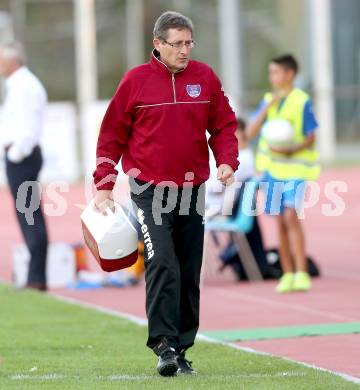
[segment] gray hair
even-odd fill
[[[23,45],[18,41],[14,41],[10,42],[5,42],[0,43],[0,49],[2,52],[2,56],[9,59],[14,59],[18,61],[21,65],[25,64],[26,59]]]
[[[167,11],[162,14],[158,18],[155,23],[153,31],[153,35],[155,39],[166,40],[168,35],[168,30],[173,28],[174,29],[187,29],[193,32],[194,27],[191,19],[177,12],[171,11]]]

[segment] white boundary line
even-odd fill
[[[226,346],[235,349],[250,353],[272,357],[280,358],[286,361],[299,364],[306,367],[338,376],[345,380],[353,383],[360,384],[360,378],[355,377],[347,374],[342,373],[319,367],[318,366],[294,360],[293,359],[256,350],[248,347],[242,347],[234,343],[220,341],[198,333],[197,339],[210,343]],[[126,313],[102,307],[94,304],[82,302],[74,298],[66,297],[52,293],[48,294],[61,302],[62,301],[83,307],[93,309],[100,312],[131,321],[141,326],[146,326],[148,321],[143,318]]]
[[[360,378],[356,377],[346,374],[334,371],[296,360],[278,355],[273,354],[261,351],[258,351],[252,348],[246,347],[242,347],[234,343],[220,341],[201,334],[198,334],[197,338],[200,340],[205,341],[212,343],[227,346],[239,350],[260,355],[263,355],[271,357],[280,358],[286,361],[299,364],[303,366],[332,374],[333,374],[353,383],[360,384]]]

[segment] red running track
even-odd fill
[[[275,282],[253,283],[236,283],[229,272],[219,275],[216,270],[217,266],[215,250],[210,245],[207,249],[203,271],[203,280],[201,306],[201,330],[216,330],[347,322],[360,322],[360,263],[359,259],[360,247],[359,225],[360,207],[360,185],[358,179],[360,175],[360,168],[325,171],[320,180],[320,201],[313,207],[305,211],[305,223],[308,253],[312,255],[320,265],[323,277],[314,281],[313,290],[307,294],[278,295],[274,292]],[[360,334],[310,337],[243,342],[239,345],[308,363],[336,371],[360,377]],[[73,290],[55,290],[54,294],[75,298],[83,302],[91,303],[126,313],[144,317],[144,284],[134,288],[90,290],[85,291]],[[80,210],[75,204],[85,204],[85,195],[82,185],[70,187],[69,193],[63,194],[67,201],[68,208],[64,216],[47,218],[51,241],[77,242],[82,240],[79,220]],[[0,228],[0,248],[2,255],[0,278],[7,281],[11,280],[11,246],[22,241],[14,217],[11,200],[6,189],[0,189],[0,217],[2,222]],[[333,180],[344,182],[347,187],[347,192],[338,194],[344,201],[345,209],[341,216],[325,217],[322,213],[322,207],[328,203],[334,209],[334,204],[328,200],[325,194],[325,185]],[[275,221],[269,217],[261,216],[261,224],[267,245],[276,245]]]

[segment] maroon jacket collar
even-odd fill
[[[167,73],[172,73],[169,69],[166,64],[164,64],[160,59],[160,55],[159,53],[155,48],[152,52],[151,57],[150,64],[152,68],[156,70],[160,70]],[[190,60],[187,66],[187,67],[176,73],[184,72],[189,66],[191,62],[191,60]]]

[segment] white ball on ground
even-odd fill
[[[262,126],[261,133],[263,137],[270,146],[277,147],[288,147],[294,145],[295,141],[295,131],[293,127],[289,121],[282,119],[275,119],[273,120],[266,121],[264,125]]]

